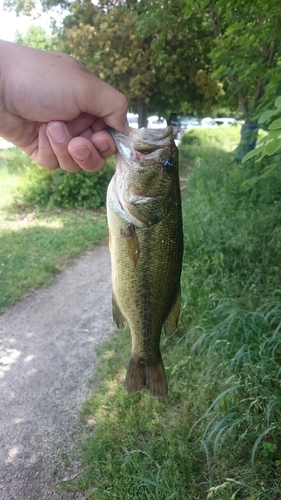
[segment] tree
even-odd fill
[[[281,57],[281,11],[276,0],[258,0],[251,2],[244,0],[151,0],[100,0],[97,4],[87,0],[40,0],[44,10],[60,5],[67,13],[61,33],[61,48],[79,58],[91,70],[128,95],[133,110],[138,109],[143,118],[147,112],[164,114],[181,110],[186,113],[210,113],[214,107],[228,107],[236,112],[240,108],[240,113],[248,121],[255,120],[258,113],[271,102],[275,95],[281,93],[280,65]],[[11,6],[18,11],[31,12],[35,4],[34,0],[6,0],[6,6]]]
[[[85,64],[87,68],[94,72],[103,79],[126,94],[135,107],[139,107],[140,114],[146,121],[146,109],[151,90],[155,84],[155,73],[151,70],[153,55],[148,39],[141,41],[134,28],[136,23],[137,13],[130,5],[131,1],[116,6],[94,5],[90,2],[82,2],[76,1],[71,6],[71,12],[64,21],[64,27],[62,37],[64,50],[69,52]]]
[[[217,82],[210,79],[211,66],[208,54],[210,50],[210,38],[206,20],[196,14],[186,18],[182,11],[182,0],[100,0],[98,4],[94,4],[89,0],[75,0],[68,5],[69,12],[64,21],[59,48],[73,55],[83,62],[89,69],[126,94],[133,110],[138,110],[142,126],[145,122],[147,113],[168,114],[174,112],[198,113],[210,107],[213,102],[217,102],[221,89]],[[14,5],[18,10],[23,3],[27,11],[31,0],[14,0]],[[53,6],[56,0],[44,0],[44,7]]]
[[[225,97],[234,110],[238,103],[242,116],[248,121],[255,120],[260,109],[267,106],[272,100],[274,94],[280,93],[281,89],[280,71],[281,53],[281,11],[275,0],[258,0],[252,3],[245,0],[199,0],[196,4],[191,0],[185,0],[186,6],[185,12],[188,17],[192,16],[195,11],[208,18],[210,32],[213,38],[213,45],[210,55],[213,71],[212,75],[214,79],[222,81],[224,87]]]
[[[48,35],[42,27],[38,26],[32,25],[28,30],[25,35],[24,35],[18,31],[16,32],[15,41],[17,43],[31,47],[40,49],[45,50],[50,50],[52,51],[56,50],[57,44],[56,37]]]
[[[129,99],[133,109],[138,111],[141,121],[141,125],[145,124],[147,112],[162,114],[167,114],[172,111],[199,112],[206,103],[206,98],[219,96],[220,88],[215,81],[207,85],[210,62],[205,56],[207,39],[204,24],[195,18],[187,20],[182,14],[182,1],[178,0],[151,1],[147,0],[135,1],[129,0],[109,2],[101,0],[97,6],[87,0],[79,1],[71,3],[71,12],[65,20],[63,34],[64,48],[77,57],[90,69],[95,72],[102,78],[125,93]]]

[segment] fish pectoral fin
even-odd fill
[[[179,318],[181,306],[181,294],[180,287],[179,287],[175,300],[171,309],[163,325],[164,331],[166,335],[167,336],[171,336],[174,332],[176,330]]]
[[[127,322],[126,318],[125,318],[120,309],[117,302],[114,294],[113,293],[112,300],[112,312],[113,318],[116,324],[119,329],[124,329],[125,326]]]
[[[136,267],[139,255],[139,244],[135,226],[132,224],[125,229],[126,230],[122,229],[121,232],[121,236],[126,239],[128,253],[133,264],[135,268]]]
[[[152,396],[163,396],[167,395],[168,390],[166,377],[161,354],[159,353],[158,357],[153,361],[148,361],[140,357],[133,354],[131,356],[126,377],[126,386],[128,393],[135,393],[140,391],[144,388],[146,388]]]

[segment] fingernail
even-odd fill
[[[90,149],[86,146],[82,146],[69,150],[70,154],[76,159],[82,161],[87,159],[90,155]]]
[[[105,152],[109,149],[109,145],[108,145],[107,141],[103,140],[98,140],[93,143],[96,148],[99,152]]]
[[[60,122],[53,122],[48,125],[48,131],[49,131],[51,135],[53,140],[58,143],[63,143],[66,139],[67,136],[64,124]]]

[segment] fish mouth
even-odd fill
[[[130,166],[136,170],[143,170],[143,166],[141,164],[142,160],[149,155],[149,159],[153,159],[153,157],[157,157],[159,149],[162,149],[170,144],[173,140],[173,130],[171,126],[164,129],[149,129],[142,127],[144,128],[136,129],[130,128],[128,137],[125,135],[113,129],[108,128],[108,131],[113,138],[118,151]]]

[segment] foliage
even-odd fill
[[[268,133],[263,132],[256,148],[246,154],[243,159],[242,163],[248,162],[244,166],[252,173],[251,178],[245,180],[243,185],[245,190],[248,190],[253,198],[274,201],[280,199],[281,189],[281,141],[280,137],[281,133],[281,121],[279,117],[281,109],[281,100],[280,96],[275,99],[275,105],[276,109],[271,110],[267,110],[259,117],[259,124],[263,125],[268,124],[267,128]],[[255,158],[255,163],[252,162]]]
[[[185,156],[189,156],[193,151],[198,151],[192,147],[189,151],[188,145],[204,147],[206,144],[210,147],[219,148],[223,150],[230,151],[236,150],[238,140],[241,128],[240,126],[233,126],[231,125],[224,128],[220,127],[200,128],[202,127],[185,131],[181,137],[181,143],[180,152],[185,151]]]
[[[243,184],[252,175],[251,171],[235,162],[234,139],[239,140],[239,129],[235,128],[218,128],[210,130],[197,130],[191,133],[198,138],[198,142],[181,146],[182,165],[188,155],[189,171],[181,170],[181,177],[188,177],[187,190],[183,192],[183,205],[185,250],[182,280],[182,312],[178,331],[171,339],[162,338],[161,347],[169,381],[169,397],[165,399],[152,398],[145,392],[131,396],[125,393],[124,382],[130,347],[129,331],[118,332],[110,342],[100,348],[99,386],[95,375],[93,396],[85,405],[83,415],[84,424],[83,445],[84,472],[67,487],[75,492],[78,487],[86,498],[93,500],[117,499],[198,500],[205,498],[217,500],[243,499],[252,500],[279,500],[281,492],[280,475],[281,457],[279,443],[281,438],[280,357],[281,334],[280,281],[281,268],[278,249],[281,244],[281,196],[272,203],[251,197]]]
[[[62,269],[69,259],[78,255],[105,237],[107,231],[105,217],[99,216],[88,211],[64,212],[48,211],[48,213],[40,213],[33,208],[31,213],[13,212],[13,219],[0,224],[0,272],[1,276],[0,283],[0,313],[3,313],[6,307],[12,304],[26,293],[32,291],[41,285],[50,283],[55,275]]]
[[[245,156],[242,161],[243,163],[251,158],[256,156],[258,157],[256,161],[260,161],[266,156],[272,156],[281,153],[281,117],[281,96],[278,96],[275,101],[276,110],[268,110],[261,114],[258,121],[259,124],[263,124],[267,122],[274,117],[274,120],[269,123],[268,128],[269,131],[268,134],[261,138],[257,147],[246,155]],[[280,154],[278,160],[280,162]],[[267,173],[269,170],[267,168]]]
[[[218,90],[215,84],[208,84],[207,66],[208,62],[206,46],[208,40],[204,31],[204,24],[197,18],[187,21],[184,17],[178,15],[182,7],[180,0],[148,1],[133,2],[128,1],[100,2],[97,6],[87,2],[72,2],[71,7],[71,14],[65,19],[63,35],[64,47],[81,60],[91,70],[126,94],[135,110],[141,104],[146,105],[150,112],[164,113],[176,109],[184,109],[190,112],[202,105],[204,94],[216,93]]]
[[[280,75],[281,37],[281,12],[275,0],[250,2],[231,0],[200,0],[195,3],[191,0],[139,0],[101,0],[94,2],[87,0],[76,0],[69,2],[62,0],[40,0],[44,9],[51,9],[55,6],[60,6],[65,16],[60,34],[59,48],[79,58],[89,69],[126,94],[133,110],[139,109],[145,116],[146,112],[165,114],[176,112],[204,114],[229,108],[252,122],[271,100],[272,96],[281,93]],[[5,0],[6,8],[13,8],[18,12],[31,12],[35,4],[32,0]]]
[[[279,27],[281,19],[280,10],[274,0],[250,2],[231,0],[216,0],[212,2],[201,0],[195,3],[190,0],[185,0],[186,6],[186,15],[190,16],[199,11],[208,20],[209,28],[213,34],[213,47],[210,55],[213,71],[213,77],[223,82],[226,100],[235,108],[238,100],[242,115],[248,120],[255,118],[258,109],[267,105],[268,99],[272,99],[272,95],[280,92],[280,42],[281,33]]]
[[[123,0],[91,2],[87,0],[75,0],[67,5],[68,14],[64,19],[60,35],[58,48],[74,56],[84,63],[87,68],[126,94],[130,102],[131,108],[145,114],[149,113],[168,114],[172,111],[189,113],[202,112],[213,102],[217,102],[222,88],[217,82],[210,79],[210,62],[208,54],[212,46],[205,20],[197,14],[188,19],[182,15],[182,0],[143,0],[139,1]],[[32,10],[33,3],[16,0],[6,3],[19,11],[24,8]],[[49,0],[41,2],[45,8],[50,8],[55,4],[65,6],[64,2]]]
[[[44,207],[57,207],[67,209],[77,208],[80,207],[86,209],[95,209],[105,204],[107,187],[110,180],[114,172],[114,161],[113,157],[108,159],[105,167],[99,172],[91,172],[82,171],[75,174],[58,169],[54,171],[49,171],[37,165],[22,153],[18,150],[16,154],[13,154],[6,158],[6,166],[11,169],[17,168],[21,175],[21,179],[16,199],[17,205]],[[21,164],[20,170],[15,164]]]
[[[46,34],[45,30],[39,26],[32,25],[27,31],[24,37],[20,32],[16,32],[15,40],[14,41],[22,45],[26,45],[26,46],[43,50],[55,51],[57,48],[57,40],[55,36],[51,36]]]
[[[95,213],[85,210],[66,211],[54,209],[42,213],[33,206],[28,206],[15,207],[15,198],[22,181],[22,162],[25,157],[27,164],[30,160],[15,148],[10,150],[0,151],[0,179],[2,187],[0,205],[0,314],[4,311],[6,307],[12,304],[26,293],[43,284],[49,283],[58,272],[63,268],[67,261],[101,240],[107,234],[107,227],[104,213]],[[34,166],[34,170],[40,167]]]

